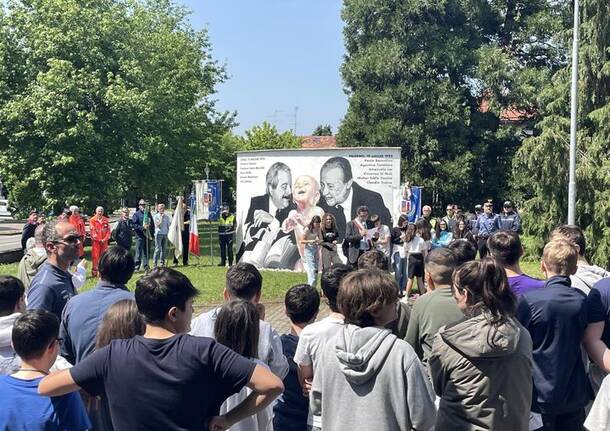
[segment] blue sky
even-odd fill
[[[294,129],[294,107],[298,105],[296,131],[298,135],[309,135],[318,124],[330,124],[335,134],[347,107],[347,98],[344,93],[339,69],[343,59],[344,49],[342,34],[343,24],[340,17],[341,0],[177,0],[192,9],[191,23],[195,29],[208,28],[215,59],[226,64],[230,79],[217,88],[218,109],[222,110],[237,111],[239,125],[233,132],[240,134],[254,125],[267,121],[275,125],[281,131]]]

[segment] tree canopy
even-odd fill
[[[588,258],[605,267],[610,267],[610,52],[610,28],[607,23],[610,12],[610,3],[603,0],[585,0],[582,5],[582,30],[579,64],[579,105],[577,145],[577,224],[586,231],[588,242]],[[567,215],[567,197],[569,139],[570,133],[570,67],[560,69],[542,89],[536,100],[541,108],[541,119],[536,125],[536,135],[526,140],[515,157],[514,174],[516,187],[524,204],[527,231],[543,240],[555,226],[564,222]]]
[[[402,148],[404,178],[412,183],[425,186],[425,196],[439,205],[456,201],[470,206],[487,198],[515,198],[524,213],[526,232],[543,241],[553,227],[565,222],[567,211],[567,181],[569,129],[569,68],[573,5],[572,0],[442,0],[436,1],[344,0],[343,15],[346,53],[342,74],[349,99],[348,111],[338,134],[338,144],[345,146],[397,146]],[[603,0],[584,0],[580,68],[580,94],[578,172],[578,223],[587,233],[593,260],[605,266],[610,264],[610,229],[608,221],[610,210],[610,94],[609,29],[610,3]]]
[[[327,124],[328,125],[318,125],[314,130],[312,134],[314,136],[332,136],[332,130],[331,126]]]
[[[507,108],[523,110],[526,114],[536,112],[534,97],[541,82],[565,62],[565,53],[554,37],[565,27],[561,1],[534,0],[530,2],[469,0],[443,0],[432,2],[377,0],[373,2],[345,0],[342,15],[345,22],[344,36],[347,53],[341,71],[349,98],[348,111],[337,136],[341,146],[396,146],[402,148],[404,177],[411,183],[422,185],[429,199],[436,195],[438,205],[455,201],[470,205],[488,198],[508,198],[512,158],[521,141],[523,127],[501,126],[501,112]]]
[[[180,190],[195,176],[201,177],[204,165],[218,150],[222,137],[233,123],[233,114],[216,112],[212,95],[216,85],[225,79],[225,69],[211,58],[211,44],[205,31],[194,31],[187,22],[188,11],[168,0],[30,0],[9,2],[0,13],[0,174],[10,192],[9,198],[23,212],[29,207],[57,209],[71,202],[91,208],[96,204],[113,205],[121,196],[162,194]]]

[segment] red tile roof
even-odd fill
[[[336,136],[301,136],[301,148],[308,148],[312,149],[319,148],[337,148],[336,141]]]
[[[520,123],[524,121],[532,118],[536,116],[535,113],[532,113],[525,110],[521,110],[514,108],[508,108],[500,111],[500,122],[505,123]],[[479,108],[479,112],[485,113],[489,111],[489,101],[487,98],[483,98],[480,103]]]

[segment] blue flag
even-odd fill
[[[216,180],[208,180],[207,183],[208,190],[206,191],[209,193],[208,200],[208,220],[213,221],[218,220],[220,213],[222,196],[221,195],[221,182]]]
[[[422,187],[418,186],[409,186],[407,187],[403,187],[401,197],[400,212],[408,217],[408,221],[411,223],[415,222],[417,219],[421,217],[421,197]]]

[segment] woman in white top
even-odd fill
[[[407,263],[407,285],[406,290],[408,295],[410,293],[413,285],[413,280],[417,277],[417,285],[420,294],[424,294],[426,291],[423,278],[424,274],[424,262],[425,256],[430,247],[430,241],[431,237],[429,229],[425,220],[421,219],[414,224],[409,225],[405,234],[404,244]]]
[[[214,327],[214,334],[217,341],[243,356],[253,360],[258,364],[267,367],[263,362],[258,359],[259,315],[255,305],[248,301],[241,299],[234,299],[222,306],[218,314]],[[273,431],[273,402],[256,414],[246,418],[229,428],[230,431]],[[240,392],[229,397],[222,405],[220,411],[221,416],[242,403],[252,392],[248,387],[243,387]]]

